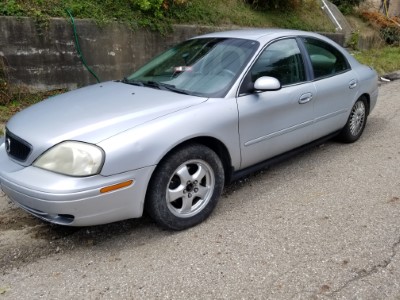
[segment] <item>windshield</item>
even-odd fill
[[[166,89],[187,94],[208,97],[223,97],[227,92],[248,62],[258,47],[259,42],[242,39],[218,38],[201,38],[186,41],[170,49],[156,57],[124,80],[124,82],[133,84],[142,85]]]

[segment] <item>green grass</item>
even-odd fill
[[[169,5],[163,5],[157,9],[145,10],[138,4],[146,0],[62,0],[2,0],[0,4],[0,15],[11,16],[27,16],[35,18],[43,26],[50,17],[69,17],[64,9],[69,9],[75,18],[87,18],[95,20],[99,24],[105,24],[112,21],[116,21],[126,24],[132,28],[147,27],[162,31],[168,28],[172,24],[185,23],[214,26],[232,25],[254,27],[274,27],[293,28],[317,31],[334,31],[334,27],[323,14],[317,0],[304,0],[303,5],[298,8],[284,11],[278,10],[257,10],[242,0],[195,0],[163,1]]]
[[[309,0],[303,2],[303,5],[296,9],[283,11],[281,10],[256,10],[242,0],[191,0],[186,5],[178,6],[170,12],[169,17],[175,23],[187,23],[218,26],[227,25],[235,25],[243,27],[270,27],[293,28],[307,30],[334,32],[334,27],[326,18],[317,1]]]
[[[400,46],[388,46],[380,49],[375,49],[360,51],[354,53],[355,58],[364,64],[368,65],[372,67],[381,75],[387,74],[396,71],[400,70]]]

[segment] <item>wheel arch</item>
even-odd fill
[[[170,229],[179,230],[189,228],[186,226],[175,225],[169,222],[166,217],[167,216],[159,204],[154,203],[160,203],[160,201],[154,201],[154,192],[155,194],[154,186],[160,186],[159,180],[161,176],[165,177],[165,169],[163,172],[163,167],[165,166],[164,161],[168,164],[167,160],[171,158],[175,155],[175,158],[181,156],[176,156],[177,152],[181,154],[184,148],[192,146],[193,150],[195,146],[202,147],[203,152],[205,147],[215,152],[220,160],[221,164],[218,169],[223,168],[223,176],[220,177],[219,192],[213,198],[219,199],[224,183],[228,182],[233,174],[231,164],[231,157],[227,148],[222,142],[215,138],[211,137],[197,137],[185,141],[175,146],[166,153],[158,163],[151,175],[146,188],[146,192],[143,205],[143,213],[147,214],[163,227]],[[217,200],[215,200],[213,205],[205,217],[199,214],[200,222],[206,218],[207,218],[213,209]],[[207,208],[201,211],[206,211]],[[197,224],[198,220],[194,222]],[[193,226],[192,223],[189,227]]]
[[[225,144],[219,140],[213,137],[207,136],[202,136],[198,137],[195,137],[182,142],[176,145],[167,152],[165,154],[158,163],[151,176],[146,190],[146,196],[147,198],[148,191],[153,177],[158,168],[158,165],[172,153],[178,149],[186,146],[192,144],[198,144],[203,145],[209,148],[215,152],[221,161],[224,169],[225,183],[230,182],[233,172],[232,161],[231,156]]]
[[[365,100],[367,115],[368,116],[370,112],[370,95],[367,93],[363,93],[365,94],[361,94],[359,98],[356,100],[361,99],[365,99]]]
[[[231,177],[233,168],[232,165],[232,159],[230,154],[225,144],[223,143],[219,140],[215,138],[211,137],[198,137],[194,138],[184,142],[185,143],[179,144],[182,146],[193,143],[201,144],[208,147],[214,151],[217,154],[221,161],[224,168],[225,178],[225,182],[229,182]]]

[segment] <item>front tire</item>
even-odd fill
[[[176,230],[182,230],[194,226],[206,219],[211,213],[215,207],[222,192],[224,181],[224,169],[218,156],[213,150],[203,145],[197,144],[193,144],[181,148],[168,155],[158,166],[150,182],[146,200],[146,210],[157,223],[166,228]]]
[[[350,115],[346,124],[339,135],[339,139],[343,142],[348,143],[352,143],[358,140],[362,134],[364,130],[367,120],[367,107],[366,100],[363,96],[362,98],[358,99],[354,105],[351,110]]]

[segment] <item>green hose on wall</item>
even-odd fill
[[[100,80],[93,70],[88,66],[86,62],[82,53],[78,39],[78,37],[75,24],[74,19],[71,12],[67,9],[66,10],[66,11],[70,17],[73,30],[75,45],[78,56],[83,64],[90,73],[91,74],[94,76],[98,83],[100,82]]]

